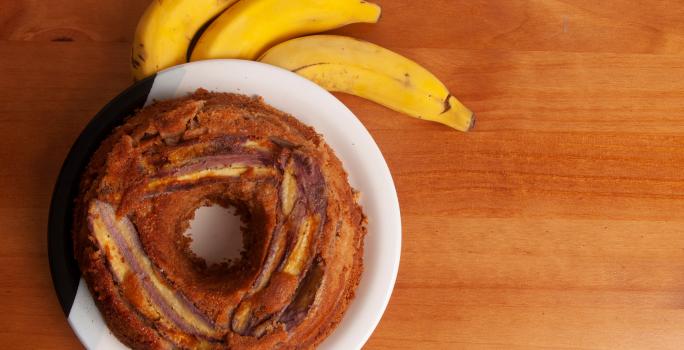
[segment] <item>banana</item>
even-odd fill
[[[475,115],[451,94],[442,82],[427,70],[411,60],[391,51],[374,44],[345,36],[325,35],[313,35],[286,41],[271,48],[260,57],[259,61],[281,67],[297,73],[311,80],[330,91],[344,92],[371,100],[394,110],[417,118],[438,122],[461,131],[468,131],[474,125]]]
[[[131,61],[132,72],[135,79],[140,80],[162,69],[175,65],[186,62],[188,49],[193,37],[200,28],[207,22],[238,0],[153,0],[147,8],[138,23],[134,37]]]
[[[360,0],[242,0],[220,15],[206,30],[200,37],[191,55],[191,61],[214,58],[233,58],[254,60],[266,49],[275,44],[294,37],[329,30],[353,23],[376,23],[380,16],[381,10],[378,5]]]

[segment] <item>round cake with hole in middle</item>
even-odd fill
[[[135,349],[271,349],[312,348],[322,341],[337,325],[352,299],[361,274],[365,218],[340,161],[319,134],[291,116],[265,104],[260,98],[234,94],[209,92],[200,89],[187,97],[158,102],[139,110],[102,142],[83,174],[75,209],[74,228],[75,256],[98,307],[111,330],[123,343]],[[190,250],[190,240],[184,234],[197,208],[209,205],[236,207],[242,219],[244,248],[239,259],[220,265],[208,265]]]

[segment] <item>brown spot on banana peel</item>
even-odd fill
[[[412,86],[410,74],[408,73],[404,73],[404,77],[403,84],[407,88]]]
[[[442,114],[447,113],[450,109],[451,111],[452,107],[449,101],[454,96],[450,94],[448,94],[444,100],[444,108],[442,112],[439,114]],[[470,122],[468,126],[462,131],[467,131],[471,130],[475,127],[476,121],[476,114],[471,112]]]
[[[328,62],[320,62],[318,63],[314,63],[306,65],[296,68],[290,71],[296,73],[301,70],[314,66],[320,65],[329,64]]]
[[[448,94],[444,100],[443,102],[444,108],[442,112],[439,114],[443,114],[449,111],[452,107],[449,101],[452,96],[451,94]]]
[[[472,113],[471,117],[470,124],[466,130],[464,131],[468,131],[471,130],[475,127],[476,121],[476,117],[475,113]]]
[[[139,61],[136,58],[136,53],[134,48],[132,48],[131,51],[131,64],[133,68],[137,69],[141,65]],[[140,56],[139,54],[138,56]]]

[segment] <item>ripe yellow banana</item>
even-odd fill
[[[192,52],[191,61],[214,58],[234,58],[255,60],[264,50],[277,43],[298,36],[329,30],[353,23],[374,23],[378,21],[381,11],[378,5],[360,0],[242,0],[220,15],[206,30],[201,36]]]
[[[313,81],[328,90],[348,93],[368,99],[405,114],[418,118],[438,122],[462,131],[467,131],[474,125],[475,117],[473,113],[452,95],[441,81],[423,67],[405,57],[374,44],[349,37],[329,35],[314,35],[288,40],[266,51],[259,60],[263,62],[281,67],[297,73]]]
[[[134,37],[131,61],[133,75],[136,80],[144,78],[162,69],[186,62],[188,48],[194,35],[204,24],[238,0],[153,0],[147,8],[138,23]]]

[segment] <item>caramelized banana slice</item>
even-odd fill
[[[150,261],[145,254],[140,243],[136,229],[127,217],[117,218],[113,207],[105,202],[95,200],[90,204],[88,220],[99,246],[104,252],[116,280],[121,284],[125,284],[126,278],[132,274],[141,283],[142,291],[141,300],[131,300],[132,303],[142,306],[145,313],[152,315],[161,315],[170,320],[183,331],[193,334],[211,337],[215,334],[214,328],[210,321],[180,294],[169,287],[158,274]]]

